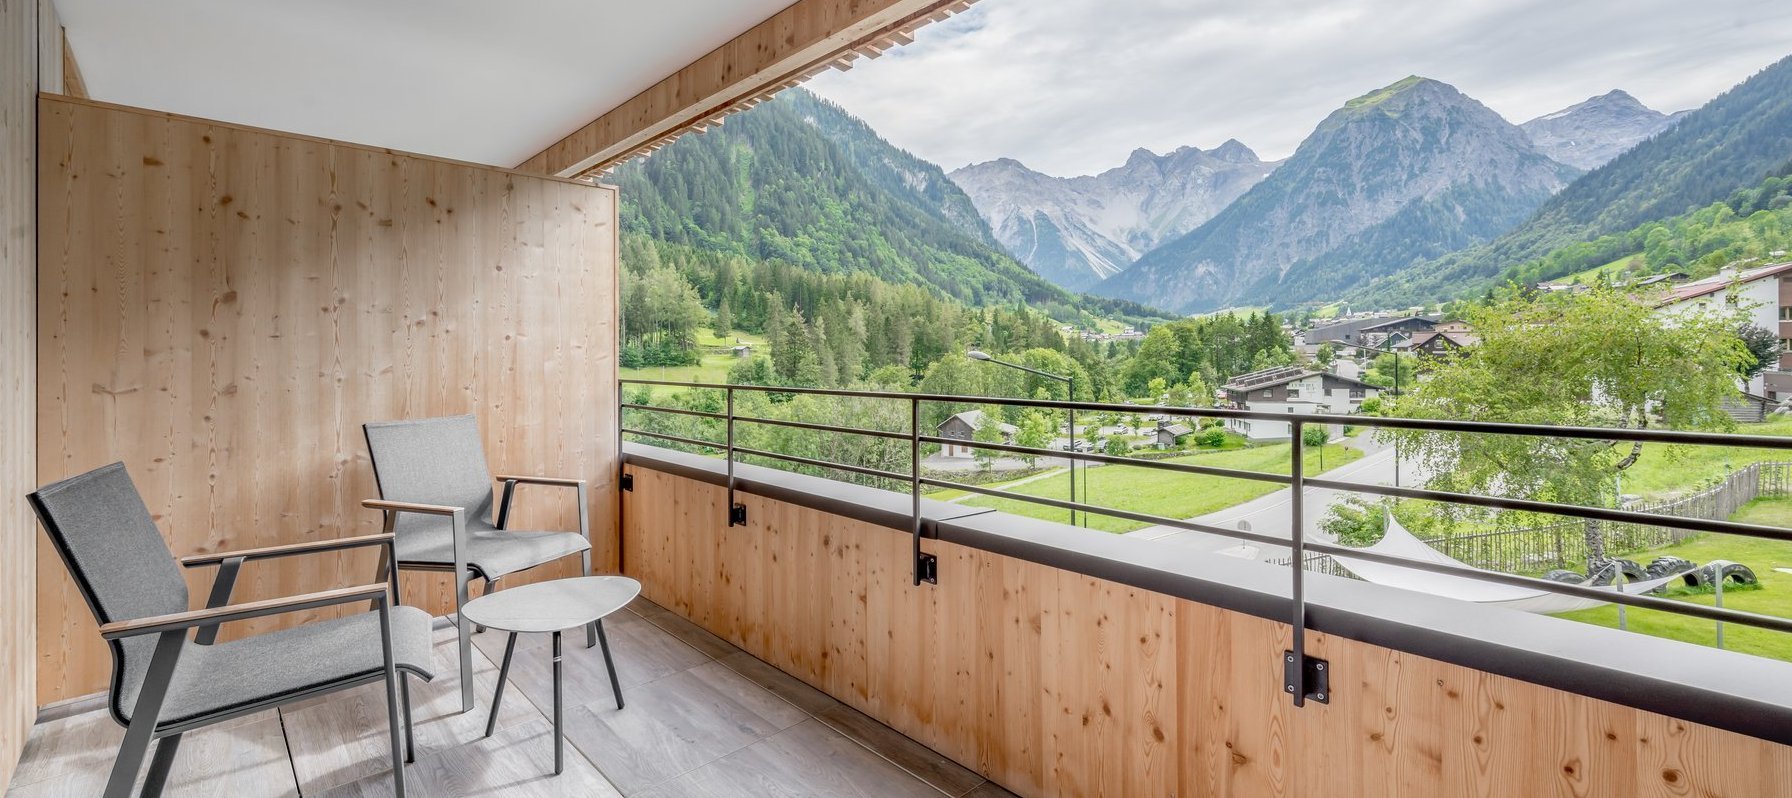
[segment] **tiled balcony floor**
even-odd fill
[[[1007,791],[653,604],[642,601],[605,621],[628,708],[616,711],[598,649],[584,649],[582,634],[568,633],[565,658],[567,759],[564,775],[552,778],[551,687],[547,635],[520,636],[497,734],[481,740],[505,637],[492,631],[474,637],[478,706],[459,715],[452,626],[439,626],[435,636],[439,675],[434,684],[413,686],[417,762],[406,769],[412,796],[779,796],[966,796],[996,798]],[[187,734],[167,791],[172,796],[385,796],[391,793],[383,685],[368,685]],[[7,798],[97,795],[124,732],[92,701],[91,707],[41,722],[33,729]]]

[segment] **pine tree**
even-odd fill
[[[713,331],[717,337],[726,340],[730,339],[733,334],[734,324],[733,316],[729,301],[724,297],[720,303],[714,319]]]

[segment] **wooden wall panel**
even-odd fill
[[[42,101],[42,241],[39,479],[48,481],[124,459],[176,554],[378,532],[379,517],[357,505],[376,491],[360,427],[364,421],[476,412],[492,469],[589,479],[596,566],[614,568],[616,281],[615,193],[608,188],[64,98]],[[94,633],[88,611],[47,542],[39,547],[40,702],[103,690],[110,660]],[[373,576],[373,552],[249,565],[237,598],[250,599],[368,581]],[[517,527],[575,528],[574,493],[563,489],[524,487]],[[408,573],[405,599],[441,612],[452,605],[447,577]],[[211,574],[192,575],[196,598]],[[576,573],[574,561],[541,576]]]
[[[646,596],[1027,798],[1047,796],[1603,796],[1779,796],[1792,784],[1792,748],[1346,639],[1310,633],[1310,650],[1332,662],[1333,703],[1295,709],[1282,691],[1277,658],[1290,642],[1289,626],[948,543],[927,542],[940,559],[940,585],[913,587],[909,578],[909,537],[897,531],[747,494],[748,526],[726,528],[724,489],[633,465],[634,485],[623,516],[627,572],[643,580]]]
[[[34,326],[35,268],[35,98],[38,88],[39,0],[0,0],[0,792],[9,782],[37,707],[34,698],[34,554],[35,526],[24,496],[35,486],[35,331]]]

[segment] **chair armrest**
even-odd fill
[[[388,512],[406,512],[432,515],[449,516],[464,512],[463,508],[441,505],[435,505],[401,502],[376,499],[369,499],[362,502],[362,507]]]
[[[393,535],[389,533],[378,534],[329,540],[315,541],[184,557],[179,562],[186,568],[218,565],[229,559],[248,561],[314,553],[318,553],[387,544],[393,540]]]
[[[511,475],[498,475],[494,479],[501,482],[511,482],[549,486],[568,487],[575,487],[586,484],[587,480],[581,479],[562,478],[539,476]]]
[[[330,590],[307,594],[143,618],[104,624],[99,630],[103,639],[113,640],[146,634],[166,632],[249,619],[359,601],[376,600],[386,601],[388,586],[382,583]]]
[[[508,529],[510,513],[517,485],[522,484],[529,484],[576,489],[581,532],[585,533],[587,526],[585,501],[587,488],[587,480],[577,479],[519,475],[499,475],[494,478],[504,483],[498,513],[496,527],[501,530]]]

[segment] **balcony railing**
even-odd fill
[[[1308,424],[1337,425],[1339,417],[1215,408],[1196,408],[825,389],[623,380],[621,384],[719,392],[725,397],[721,412],[620,401],[618,422],[626,422],[626,412],[666,413],[707,419],[722,425],[722,440],[712,441],[619,425],[621,434],[716,451],[726,460],[729,524],[744,523],[745,506],[736,501],[736,463],[743,455],[908,484],[911,497],[912,577],[914,585],[935,579],[933,557],[923,552],[923,488],[950,489],[1253,542],[1288,550],[1289,604],[1285,615],[1295,630],[1309,630],[1305,567],[1292,567],[1328,555],[1710,620],[1792,633],[1792,619],[1520,575],[1500,573],[1402,557],[1307,539],[1304,494],[1309,487],[1496,510],[1545,514],[1569,518],[1792,541],[1792,530],[1766,525],[1629,510],[1309,477],[1304,464],[1303,428]],[[1288,538],[1090,503],[1037,496],[929,476],[921,471],[923,444],[966,446],[1013,454],[1265,482],[1290,488]],[[925,434],[921,424],[923,407],[932,404],[962,406],[990,405],[1085,413],[1152,413],[1171,417],[1233,419],[1286,423],[1291,427],[1290,473],[1281,474],[1081,452],[1067,446],[1064,451]],[[1742,434],[1556,426],[1489,422],[1349,416],[1348,424],[1375,429],[1467,434],[1548,437],[1640,443],[1746,447],[1792,452],[1792,438]],[[741,423],[908,442],[910,468],[905,472],[825,460],[737,445],[736,428]],[[906,404],[908,422],[906,432],[740,415],[735,411],[738,392],[881,400]],[[1325,702],[1326,695],[1309,687],[1307,668],[1289,667],[1284,687],[1297,707],[1310,698]],[[1306,662],[1304,634],[1293,634],[1289,662]]]

